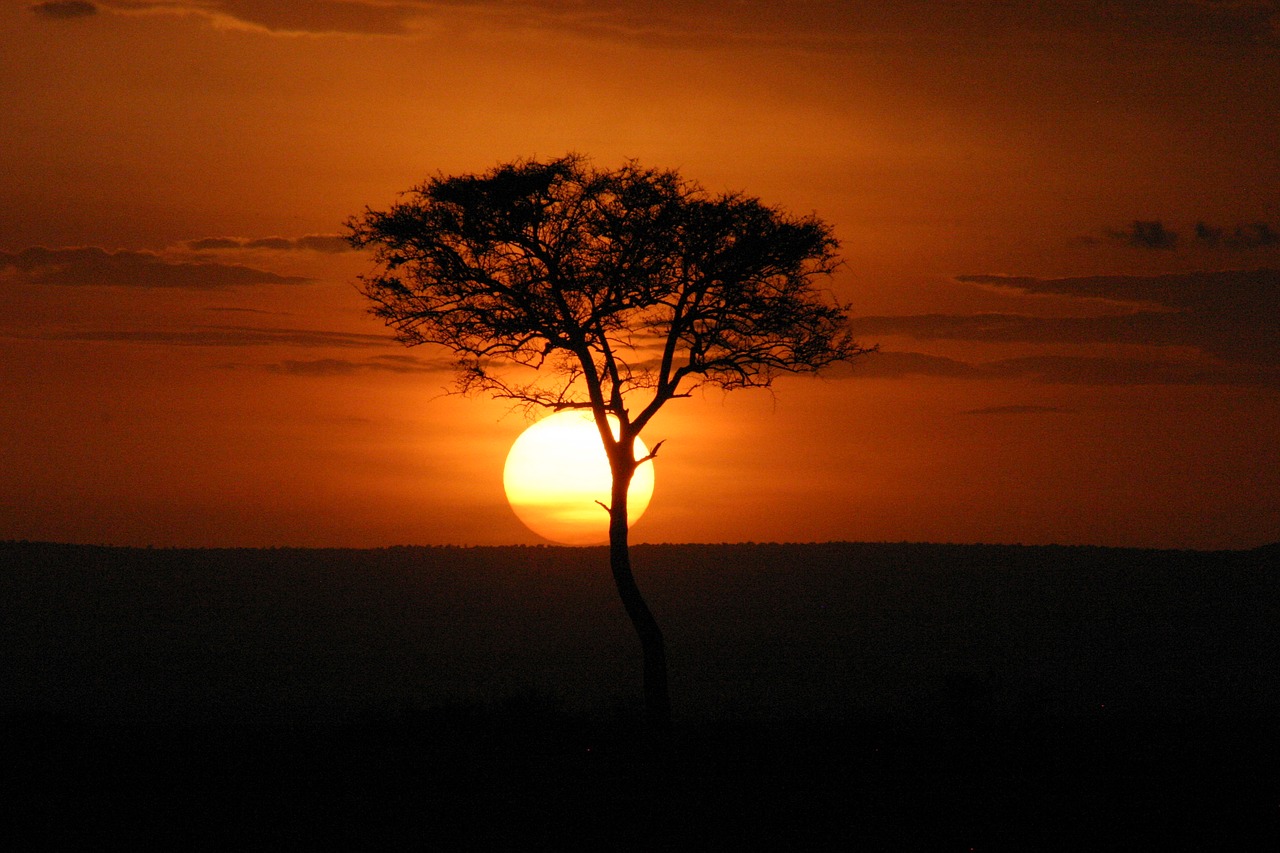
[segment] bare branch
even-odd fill
[[[665,438],[657,442],[647,455],[637,460],[636,463],[638,465],[655,459],[661,447],[665,442]]]

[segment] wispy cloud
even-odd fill
[[[849,375],[859,378],[894,378],[910,376],[926,376],[972,378],[982,374],[979,369],[967,363],[943,357],[911,352],[878,350],[859,357],[846,368]]]
[[[308,251],[335,253],[354,251],[347,239],[339,235],[308,235],[296,238],[273,237],[252,238],[212,237],[190,240],[185,244],[188,249],[199,251],[243,250]]]
[[[88,17],[97,14],[98,10],[97,6],[93,3],[82,0],[50,0],[50,2],[42,2],[29,5],[28,9],[38,16],[53,19],[71,19]]]
[[[1280,311],[1280,270],[1265,269],[1207,271],[1149,276],[1114,275],[1055,278],[997,275],[956,275],[956,281],[1018,290],[1030,294],[1049,294],[1103,299],[1137,305],[1156,304],[1177,311],[1189,311],[1204,315],[1224,315],[1247,319],[1260,313]]]
[[[1136,345],[1200,350],[1201,359],[1189,361],[1181,353],[1163,361],[1089,355],[1036,354],[1014,359],[976,364],[906,352],[882,352],[859,360],[852,369],[853,375],[874,376],[930,375],[963,378],[1021,377],[1068,384],[1217,384],[1280,387],[1280,270],[1259,269],[1148,276],[1101,276],[1051,279],[1021,276],[967,275],[956,277],[960,282],[1032,294],[1065,296],[1088,300],[1102,299],[1132,308],[1128,313],[1093,316],[1046,317],[1012,313],[940,314],[853,317],[849,326],[858,339],[874,341],[883,336],[899,336],[924,341],[956,341],[1041,345]]]
[[[440,4],[429,2],[397,2],[393,0],[274,0],[101,0],[100,5],[108,9],[130,14],[195,15],[206,18],[218,27],[230,29],[244,29],[284,35],[345,35],[390,36],[403,35],[412,31],[414,21],[430,13]]]
[[[1098,298],[1124,303],[1164,306],[1164,311],[1136,311],[1128,315],[1100,317],[1045,318],[1005,315],[983,315],[975,317],[938,316],[882,319],[904,331],[921,337],[1036,342],[1103,342],[1191,346],[1228,361],[1280,365],[1280,341],[1276,318],[1280,316],[1280,270],[1260,269],[1200,272],[1154,276],[1103,276],[1049,279],[986,275],[957,276],[958,281],[1018,290],[1026,293]]]
[[[1197,241],[1213,248],[1222,248],[1238,250],[1258,249],[1280,245],[1280,234],[1266,222],[1256,222],[1237,226],[1229,232],[1224,228],[1214,226],[1201,222],[1197,222],[1194,231]]]
[[[1018,405],[1014,404],[971,409],[960,412],[960,414],[969,415],[1032,415],[1065,413],[1069,410],[1060,407],[1036,405]]]
[[[1267,365],[1200,363],[1100,356],[1033,355],[985,362],[970,362],[913,352],[880,351],[859,358],[849,367],[832,372],[833,378],[882,379],[933,377],[975,381],[1019,379],[1045,384],[1113,386],[1158,385],[1224,385],[1242,387],[1280,388],[1280,367]],[[1001,406],[998,410],[969,412],[973,414],[1019,413]]]
[[[1280,234],[1270,223],[1258,221],[1237,224],[1231,227],[1217,225],[1201,220],[1189,228],[1189,238],[1183,239],[1182,232],[1166,225],[1163,220],[1135,220],[1127,228],[1106,228],[1101,231],[1101,237],[1094,235],[1079,236],[1071,241],[1074,246],[1094,246],[1108,243],[1125,245],[1135,248],[1168,251],[1193,248],[1230,250],[1236,252],[1263,249],[1280,246]]]
[[[179,329],[99,329],[47,331],[23,337],[37,337],[41,339],[95,342],[122,342],[177,346],[226,347],[281,346],[308,348],[350,348],[391,345],[390,339],[383,335],[363,334],[331,331],[247,326],[222,326],[210,325]]]
[[[287,360],[263,366],[266,370],[273,373],[297,376],[327,377],[375,372],[398,373],[445,373],[454,371],[454,365],[444,360],[417,359],[412,357],[400,358],[382,356],[361,360],[338,359],[330,358],[306,360]]]
[[[849,21],[835,0],[696,0],[677,4],[655,0],[600,0],[588,4],[579,0],[312,0],[303,3],[274,0],[101,0],[109,8],[133,14],[199,15],[224,28],[244,29],[279,35],[406,36],[443,24],[502,32],[559,31],[618,40],[692,44],[715,40],[792,41],[799,37],[826,40],[833,28],[816,25],[822,19]]]
[[[312,280],[301,276],[286,276],[237,264],[177,262],[167,260],[152,252],[132,251],[110,251],[97,247],[57,248],[30,247],[15,253],[0,252],[0,275],[13,276],[18,282],[40,285],[76,286],[106,286],[152,288],[220,289],[248,285],[305,283]]]
[[[300,3],[277,0],[98,0],[102,8],[135,13],[201,15],[222,28],[239,28],[280,35],[403,36],[441,26],[464,26],[496,32],[561,31],[620,41],[703,46],[714,42],[818,48],[865,48],[881,45],[900,51],[913,42],[931,49],[943,45],[956,50],[994,44],[1009,47],[1051,43],[1070,35],[1073,44],[1097,38],[1109,45],[1119,39],[1136,50],[1141,44],[1197,43],[1212,46],[1264,43],[1275,38],[1275,4],[1198,2],[1115,4],[1100,16],[1092,3],[1024,4],[903,0],[893,3],[852,4],[844,0],[642,0],[309,0]]]
[[[979,366],[983,375],[992,378],[1024,378],[1048,384],[1120,386],[1143,385],[1220,385],[1280,388],[1280,368],[1274,366],[1205,364],[1126,358],[1047,355],[1036,355],[990,362]]]
[[[293,312],[267,310],[254,308],[234,306],[211,306],[205,309],[212,312],[227,313],[242,313],[273,316],[291,316]]]
[[[1107,230],[1107,236],[1131,246],[1139,248],[1167,250],[1175,248],[1178,244],[1179,238],[1177,232],[1167,229],[1161,220],[1135,220],[1127,230]]]
[[[850,327],[859,339],[872,339],[885,335],[904,335],[921,340],[960,340],[1007,343],[1116,343],[1170,345],[1188,345],[1192,343],[1193,334],[1176,321],[1178,315],[1156,312],[1138,312],[1121,316],[1048,318],[1021,314],[989,313],[970,315],[937,314],[857,317],[851,320]]]

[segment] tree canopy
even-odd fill
[[[544,161],[530,160],[501,165],[484,174],[434,178],[406,193],[386,211],[368,210],[348,222],[353,245],[372,248],[379,272],[361,279],[361,289],[404,344],[439,343],[457,355],[458,388],[552,408],[599,407],[639,430],[666,401],[702,385],[730,388],[767,386],[781,372],[812,372],[862,352],[844,329],[847,308],[815,284],[836,269],[838,245],[828,225],[814,216],[795,217],[739,193],[714,195],[670,170],[646,169],[631,161],[614,170],[600,170],[580,155]],[[503,365],[540,369],[537,374],[498,370]]]

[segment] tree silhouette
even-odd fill
[[[457,355],[457,391],[488,394],[530,407],[590,409],[613,473],[609,513],[610,564],[618,592],[643,646],[645,715],[659,729],[671,724],[663,634],[634,581],[628,550],[627,497],[634,471],[658,452],[636,459],[635,440],[665,403],[703,385],[728,389],[769,386],[780,373],[814,372],[865,352],[845,330],[846,308],[814,285],[839,264],[831,228],[815,216],[795,217],[741,194],[712,195],[674,171],[647,169],[632,161],[615,170],[600,170],[580,155],[512,162],[478,175],[438,176],[406,193],[386,211],[366,210],[348,221],[350,243],[373,250],[377,274],[361,277],[360,289],[404,345],[439,344]]]

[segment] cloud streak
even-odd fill
[[[736,43],[821,49],[874,48],[878,46],[900,51],[912,41],[932,50],[944,45],[953,50],[989,45],[1024,47],[1042,35],[1051,40],[1069,32],[1077,39],[1104,37],[1108,43],[1121,38],[1127,45],[1195,43],[1215,46],[1264,43],[1275,39],[1274,8],[1265,4],[1194,3],[1118,4],[1103,17],[1089,4],[938,3],[933,0],[903,0],[890,4],[852,4],[841,0],[597,0],[373,0],[101,0],[105,8],[134,13],[201,15],[222,28],[238,28],[279,35],[407,36],[444,27],[463,27],[489,32],[568,32],[608,40],[687,46]]]
[[[312,251],[326,253],[337,253],[354,251],[347,239],[339,235],[309,235],[297,238],[272,237],[252,238],[211,237],[188,241],[185,246],[191,250],[200,251],[258,250],[291,251]]]
[[[897,378],[913,376],[926,376],[956,378],[975,378],[981,375],[980,369],[961,361],[942,357],[913,352],[878,350],[859,357],[846,368],[848,375],[859,378]]]
[[[1219,385],[1280,389],[1280,366],[1207,364],[1117,357],[1034,355],[976,363],[913,352],[881,351],[862,356],[849,367],[831,376],[855,379],[901,379],[927,377],[979,381],[1020,379],[1043,384],[1103,386],[1172,385],[1176,386]],[[1001,407],[1000,411],[970,413],[1014,413]]]
[[[1212,248],[1223,248],[1237,250],[1260,249],[1280,245],[1280,235],[1266,222],[1257,222],[1238,226],[1229,233],[1225,229],[1198,222],[1194,230],[1197,241]]]
[[[991,415],[1029,415],[1066,413],[1070,411],[1059,407],[1034,405],[1004,405],[965,410],[959,414],[984,416]]]
[[[237,264],[174,262],[166,260],[154,253],[138,251],[109,251],[96,247],[50,249],[41,247],[31,247],[15,253],[0,252],[0,275],[9,276],[24,284],[67,286],[98,286],[211,290],[253,285],[306,283],[312,280],[301,276],[285,276]]]
[[[1143,249],[1169,251],[1191,247],[1197,247],[1217,250],[1250,251],[1280,246],[1280,233],[1268,223],[1259,221],[1238,224],[1232,229],[1197,220],[1190,233],[1190,240],[1184,240],[1180,232],[1166,226],[1162,220],[1134,220],[1127,229],[1106,228],[1102,230],[1103,238],[1090,235],[1080,237],[1072,241],[1074,245],[1089,246],[1108,242]]]
[[[870,377],[931,376],[962,378],[1022,378],[1065,384],[1122,385],[1132,384],[1280,386],[1280,270],[1256,269],[1145,276],[1099,276],[1049,279],[1025,276],[957,275],[959,282],[1035,295],[1067,296],[1082,300],[1102,300],[1131,307],[1130,313],[1095,316],[1048,317],[1008,313],[867,316],[850,318],[851,332],[862,341],[897,335],[917,340],[1042,345],[1131,345],[1199,350],[1203,357],[1189,362],[1183,355],[1165,360],[1038,354],[979,364],[910,352],[884,352],[867,356],[851,367],[851,375]]]
[[[281,35],[323,35],[400,36],[413,32],[414,23],[440,4],[427,2],[396,2],[392,0],[166,0],[162,2],[147,0],[102,0],[105,8],[129,14],[196,15],[207,19],[220,28],[250,30]]]
[[[1030,294],[1048,294],[1163,307],[1163,311],[1137,311],[1127,315],[1107,317],[1040,318],[1010,315],[983,315],[972,317],[936,315],[908,318],[867,318],[872,326],[891,327],[925,338],[1038,342],[1104,342],[1166,346],[1190,346],[1227,361],[1280,366],[1280,340],[1276,319],[1280,314],[1280,271],[1269,269],[1203,272],[1154,276],[1101,276],[1051,279],[985,275],[957,276],[958,281],[1021,291]]]
[[[33,4],[27,7],[32,13],[45,18],[62,20],[89,17],[97,14],[98,9],[93,3],[82,0],[50,0],[50,2],[42,2]]]
[[[1162,221],[1156,220],[1148,221],[1136,219],[1128,230],[1118,231],[1109,230],[1107,234],[1111,239],[1120,241],[1137,248],[1169,250],[1175,248],[1178,244],[1179,238],[1177,233],[1166,228]]]
[[[312,377],[328,377],[380,372],[399,374],[422,373],[445,373],[454,371],[454,365],[444,360],[426,360],[409,357],[397,357],[380,356],[369,359],[357,360],[328,358],[307,360],[288,360],[263,366],[268,372],[285,375]]]
[[[189,328],[160,330],[152,329],[115,330],[101,329],[51,331],[29,336],[47,340],[136,343],[174,346],[229,347],[281,346],[308,348],[352,348],[391,345],[390,339],[383,335],[378,335],[316,330],[224,325],[208,325]]]
[[[1280,388],[1280,368],[1265,366],[1204,364],[1125,358],[1047,355],[1036,355],[990,362],[979,366],[982,376],[989,378],[1023,378],[1047,384],[1114,386],[1153,385],[1220,385],[1250,387]]]
[[[1158,304],[1174,310],[1189,310],[1204,313],[1251,313],[1280,309],[1280,269],[1205,271],[1151,276],[1128,276],[1120,275],[1056,278],[996,275],[958,275],[956,281],[1018,290],[1030,294],[1047,294],[1104,299],[1112,301],[1139,304]]]

